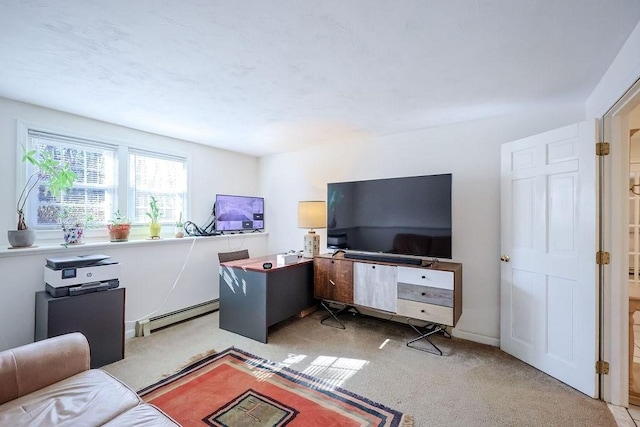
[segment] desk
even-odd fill
[[[313,296],[313,260],[309,258],[299,258],[297,262],[284,266],[277,266],[276,255],[220,263],[220,306],[219,327],[224,329],[264,343],[267,342],[268,327],[288,318],[315,304],[316,301]],[[266,270],[262,267],[264,262],[271,262],[274,267]]]

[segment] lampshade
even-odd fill
[[[308,258],[312,258],[319,254],[320,239],[313,229],[316,228],[326,228],[326,209],[324,201],[300,201],[298,207],[298,227],[310,229],[304,237],[304,246],[303,257]]]
[[[326,228],[326,206],[324,201],[300,201],[298,207],[298,228],[306,228],[311,229]]]

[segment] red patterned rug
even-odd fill
[[[184,426],[201,425],[233,427],[320,426],[413,426],[412,420],[401,413],[309,376],[234,348],[230,348],[222,352],[209,356],[192,364],[183,370],[140,391],[140,395],[146,402],[156,405]]]

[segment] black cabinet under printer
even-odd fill
[[[124,326],[125,288],[116,288],[107,290],[80,295],[59,297],[55,298],[45,291],[36,292],[35,341],[71,332],[80,332],[85,335],[89,343],[91,355],[91,368],[97,368],[124,358]]]

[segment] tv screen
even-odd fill
[[[368,252],[447,258],[452,258],[452,174],[447,174],[347,182],[329,183],[327,190],[327,244],[329,248]]]
[[[215,209],[216,223],[215,227],[216,231],[233,231],[264,230],[264,198],[260,197],[256,197],[216,194]]]

